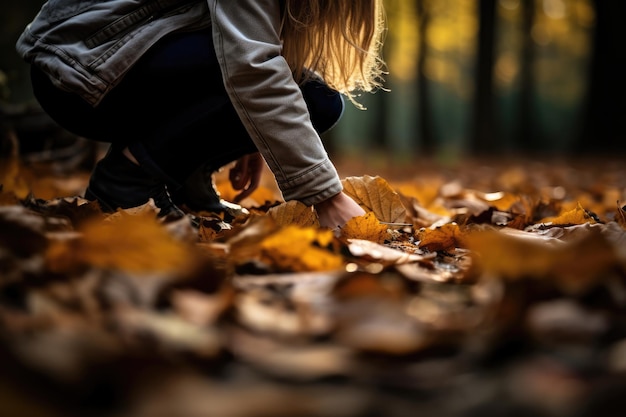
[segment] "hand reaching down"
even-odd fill
[[[259,152],[246,155],[237,160],[235,164],[229,171],[229,179],[234,189],[241,192],[234,197],[234,202],[239,202],[253,193],[259,186],[262,175],[264,160]]]
[[[344,226],[346,222],[355,217],[364,215],[365,211],[351,198],[342,192],[314,206],[318,216],[319,222],[321,227],[333,229]]]

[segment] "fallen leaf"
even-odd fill
[[[351,219],[342,227],[340,229],[341,236],[347,239],[366,239],[378,243],[382,243],[386,240],[390,239],[389,227],[379,221],[373,212],[368,212],[364,215],[355,217]]]
[[[402,204],[400,197],[384,179],[378,176],[364,176],[362,177],[348,177],[343,180],[344,192],[350,196],[358,203],[374,213],[377,219],[384,222],[393,223],[406,223],[406,210]]]
[[[545,218],[540,221],[543,223],[548,223],[558,225],[567,225],[589,223],[594,223],[597,221],[595,219],[588,211],[584,209],[579,202],[576,207],[563,213],[557,217],[553,217]]]
[[[352,238],[348,240],[348,249],[353,256],[363,258],[372,261],[381,262],[387,265],[395,265],[420,261],[433,258],[434,254],[422,255],[414,253],[410,253],[385,246],[367,239],[358,239]]]
[[[551,238],[533,237],[531,233],[516,231],[512,234],[490,231],[470,233],[465,239],[468,249],[474,253],[474,265],[485,278],[506,280],[535,279],[552,280],[552,285],[569,293],[579,293],[586,290],[610,276],[609,272],[620,265],[613,249],[600,230],[591,229],[581,239],[564,242]]]
[[[275,220],[277,224],[282,226],[295,225],[302,227],[319,227],[319,222],[315,213],[311,207],[305,205],[298,201],[295,200],[286,202],[270,208],[267,212],[268,215]]]
[[[344,262],[342,257],[327,248],[334,240],[333,232],[329,230],[321,230],[310,227],[304,228],[292,225],[282,228],[277,232],[267,237],[260,242],[260,256],[283,271],[323,271],[341,268]]]
[[[150,212],[133,215],[119,212],[114,221],[103,221],[98,219],[87,222],[80,228],[81,235],[75,239],[52,242],[46,253],[46,262],[51,271],[61,273],[88,266],[100,268],[142,273],[153,271],[165,274],[178,274],[187,272],[194,264],[195,247],[186,242],[175,239]]]
[[[459,226],[454,223],[450,223],[434,228],[428,228],[418,231],[417,235],[419,242],[418,246],[432,252],[437,251],[451,251],[458,247],[463,247],[464,236]]]

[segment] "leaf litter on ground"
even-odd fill
[[[0,408],[3,415],[82,416],[222,415],[227,416],[394,416],[417,415],[462,416],[482,415],[591,416],[610,407],[623,407],[626,373],[626,257],[624,207],[626,180],[621,164],[587,162],[577,165],[523,161],[465,161],[454,170],[417,164],[413,176],[345,176],[344,188],[367,212],[336,230],[320,229],[314,210],[297,202],[284,202],[269,179],[242,203],[249,211],[231,219],[215,213],[191,213],[200,221],[158,219],[153,203],[107,215],[80,196],[76,181],[86,182],[84,173],[61,176],[40,166],[30,167],[13,154],[2,162],[0,201],[0,348]],[[223,175],[216,182],[224,199],[235,195]]]

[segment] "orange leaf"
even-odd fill
[[[435,251],[450,251],[458,247],[462,247],[463,235],[458,225],[454,223],[450,223],[431,229],[423,229],[418,232],[418,237],[420,241],[418,246],[432,252]]]
[[[596,223],[596,220],[583,208],[581,204],[578,204],[575,208],[565,212],[560,215],[556,217],[545,218],[541,222],[547,223],[551,223],[557,225],[569,225],[589,223]]]
[[[607,277],[606,273],[617,265],[618,260],[609,243],[600,230],[589,229],[582,238],[567,242],[551,238],[547,239],[533,233],[516,231],[509,233],[490,231],[472,233],[466,237],[467,247],[478,255],[476,265],[486,276],[508,280],[530,278],[549,278],[555,280],[558,285],[567,290],[576,292],[585,289],[601,277]]]
[[[85,266],[133,272],[157,272],[165,274],[184,271],[193,264],[194,247],[174,238],[155,217],[153,213],[145,212],[135,216],[121,212],[115,221],[90,220],[80,228],[81,235],[78,239],[53,242],[47,253],[46,259],[51,271],[62,272]]]
[[[270,208],[267,213],[271,217],[275,220],[278,225],[285,226],[293,224],[302,227],[319,227],[319,222],[317,217],[312,208],[296,200],[293,200]]]

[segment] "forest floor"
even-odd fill
[[[462,158],[452,161],[415,160],[393,163],[380,156],[336,159],[346,189],[369,213],[334,232],[319,227],[314,212],[298,204],[282,202],[269,173],[258,191],[241,203],[249,211],[227,215],[193,211],[194,226],[186,219],[157,219],[152,204],[111,214],[102,213],[96,204],[82,199],[91,160],[28,158],[6,151],[0,171],[0,416],[152,417],[157,416],[281,417],[528,416],[562,417],[623,416],[626,405],[626,219],[622,201],[626,201],[626,167],[620,158]],[[223,170],[215,176],[223,199],[233,198]]]

